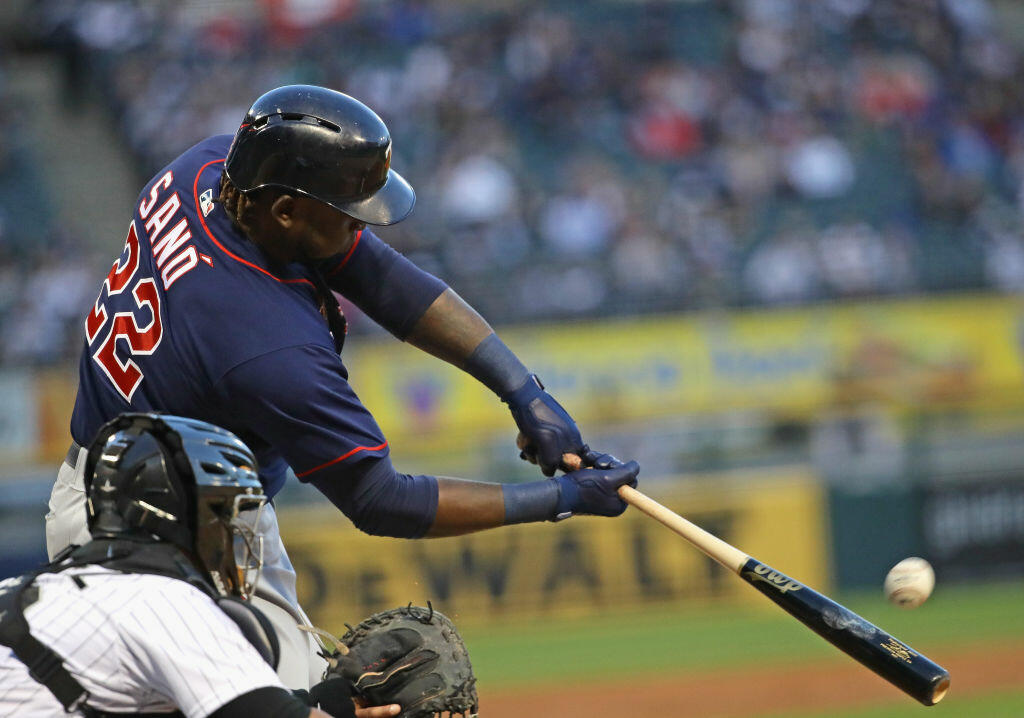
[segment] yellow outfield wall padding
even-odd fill
[[[300,601],[316,623],[330,631],[369,613],[409,602],[423,604],[430,599],[439,610],[464,620],[516,619],[542,615],[593,614],[611,609],[725,600],[765,604],[748,586],[661,525],[633,510],[616,519],[577,517],[560,524],[545,523],[509,527],[463,537],[409,541],[363,535],[334,509],[283,508],[280,515],[282,534],[299,576]],[[659,501],[735,546],[824,592],[829,587],[824,489],[804,467],[759,474],[737,474],[693,483],[692,488],[654,495]]]

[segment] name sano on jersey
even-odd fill
[[[164,200],[160,194],[171,186],[173,179],[172,171],[168,171],[152,186],[148,198],[144,198],[139,204],[139,215],[145,222],[144,226],[151,246],[155,263],[161,275],[162,284],[165,291],[179,278],[196,267],[200,257],[194,245],[189,243],[192,237],[185,217],[180,215],[181,201],[177,192],[173,192]],[[202,255],[202,259],[212,266],[212,261],[207,255]],[[176,218],[178,220],[169,230],[164,231]],[[162,203],[153,211],[157,204],[162,199]]]

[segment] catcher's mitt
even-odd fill
[[[443,713],[474,718],[478,711],[478,700],[473,672],[466,647],[452,622],[428,604],[428,609],[411,605],[374,614],[349,630],[337,643],[338,650],[326,656],[330,666],[325,676],[326,682],[341,677],[353,687],[353,695],[364,700],[366,705],[375,706],[397,703],[403,708],[398,718],[432,718]]]

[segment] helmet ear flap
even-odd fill
[[[119,416],[103,425],[99,430],[88,447],[83,479],[85,491],[88,497],[92,492],[92,486],[95,473],[98,469],[101,460],[107,447],[107,441],[123,424],[123,417]],[[116,461],[110,462],[114,457],[108,457],[107,463],[113,468]]]
[[[104,491],[87,493],[86,509],[87,513],[87,525],[92,535],[120,534],[128,530],[129,526],[125,520],[120,502],[118,500],[118,494],[109,495]],[[99,485],[109,484],[111,469],[106,469],[105,473],[109,473]]]
[[[117,499],[120,495],[121,474],[117,471],[125,445],[109,439],[124,426],[124,418],[119,416],[102,427],[88,448],[83,479],[86,501],[86,514],[87,526],[92,534],[95,529],[103,533],[119,533],[127,530]]]

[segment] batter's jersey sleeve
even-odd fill
[[[327,260],[322,264],[328,284],[356,305],[372,319],[400,339],[404,341],[420,318],[434,301],[447,289],[447,283],[423,270],[368,230],[364,229],[357,238],[356,243],[347,254]]]
[[[403,537],[417,537],[426,534],[435,519],[437,503],[437,480],[431,476],[408,476],[396,473],[390,462],[388,443],[377,424],[344,377],[343,367],[331,350],[323,346],[301,345],[269,352],[244,362],[231,370],[218,382],[219,402],[244,416],[248,426],[264,441],[277,448],[300,481],[312,483],[361,529],[369,533]]]
[[[376,422],[345,379],[343,366],[329,348],[309,344],[278,349],[252,358],[229,370],[216,385],[221,403],[244,417],[248,427],[264,441],[277,447],[300,481],[329,472],[343,478],[346,466],[375,457],[385,457],[389,451],[388,444]]]

